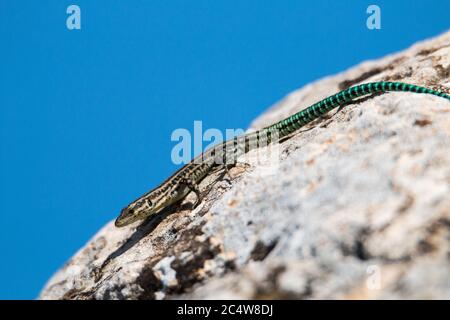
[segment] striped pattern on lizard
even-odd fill
[[[197,206],[202,200],[198,185],[204,178],[213,172],[222,169],[226,170],[236,164],[239,156],[251,150],[284,140],[299,129],[336,108],[344,106],[359,98],[369,95],[393,91],[429,94],[441,97],[450,100],[449,94],[420,86],[398,82],[374,82],[354,86],[326,98],[312,105],[281,121],[257,131],[242,135],[214,146],[198,156],[182,167],[160,185],[151,191],[146,193],[124,208],[115,222],[116,227],[122,227],[157,214],[167,207],[182,200],[192,191],[198,196],[193,207]]]

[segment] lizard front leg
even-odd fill
[[[201,195],[200,191],[196,182],[189,178],[183,178],[185,179],[181,180],[181,183],[189,188],[189,190],[194,192],[196,196],[196,199],[194,203],[192,208],[195,209],[200,203],[203,199]]]

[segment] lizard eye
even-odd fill
[[[149,207],[153,207],[153,204],[151,200],[147,199],[146,200],[146,201]]]

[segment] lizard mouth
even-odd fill
[[[117,227],[122,227],[126,225],[126,223],[118,217],[115,221],[114,224]]]
[[[134,211],[135,210],[131,209],[123,208],[119,216],[117,218],[114,223],[116,227],[122,227],[127,225],[133,222],[131,218],[133,217]]]

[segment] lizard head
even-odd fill
[[[157,188],[142,196],[128,205],[128,206],[122,209],[120,214],[115,221],[115,227],[123,227],[135,222],[139,220],[142,220],[152,215],[157,213],[167,206],[170,199],[163,196],[163,191]]]

